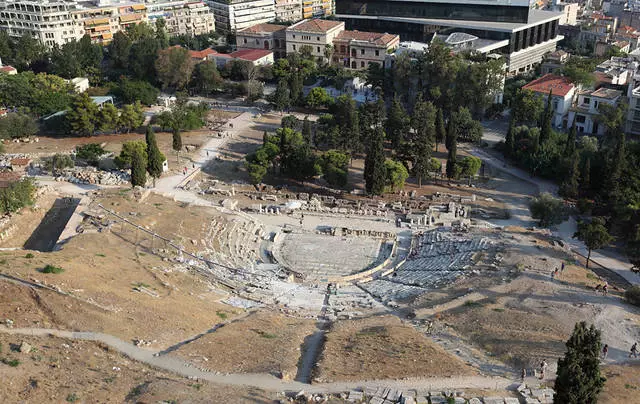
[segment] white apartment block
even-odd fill
[[[313,19],[315,20],[305,20],[291,26],[286,29],[286,48],[287,54],[298,52],[304,47],[309,47],[313,56],[326,61],[326,53],[327,45],[333,46],[334,40],[341,32],[345,30],[345,23],[340,21]]]
[[[153,23],[162,17],[166,23],[166,29],[170,36],[183,35],[199,35],[208,33],[215,30],[215,19],[212,11],[207,4],[201,1],[179,0],[175,1],[161,1],[147,2],[147,13],[149,21]]]
[[[302,0],[275,0],[275,9],[276,21],[285,22],[296,22],[302,20]]]
[[[147,10],[145,5],[140,3],[122,3],[115,1],[103,1],[105,0],[92,3],[78,3],[72,14],[77,26],[83,28],[83,34],[89,35],[94,43],[104,44],[108,44],[111,40],[116,32],[126,30],[129,26],[147,22]]]
[[[275,10],[275,0],[238,0],[216,1],[208,0],[207,2],[214,13],[216,30],[223,33],[233,32],[258,24],[274,21],[276,17]]]
[[[0,2],[0,29],[6,31],[11,37],[20,37],[28,33],[48,46],[61,45],[70,41],[80,39],[84,34],[84,30],[76,25],[70,12],[75,8],[76,1],[48,0],[6,0]]]

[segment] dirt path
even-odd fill
[[[240,386],[250,386],[272,391],[298,391],[303,390],[310,393],[336,393],[364,387],[387,387],[397,389],[436,389],[441,390],[468,389],[499,389],[503,390],[518,382],[500,377],[485,377],[481,376],[421,379],[391,380],[384,380],[349,382],[341,382],[312,385],[294,381],[284,381],[267,374],[223,374],[205,371],[197,368],[191,364],[175,357],[167,356],[158,356],[156,351],[140,348],[111,335],[102,333],[65,331],[53,329],[33,328],[10,329],[0,326],[0,332],[15,335],[27,335],[39,337],[53,336],[70,339],[96,341],[102,343],[134,360],[142,362],[153,367],[165,370],[186,377],[206,380],[220,384]]]

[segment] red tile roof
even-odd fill
[[[380,33],[360,31],[350,31],[346,30],[339,33],[336,39],[341,40],[352,40],[365,41],[379,45],[386,45],[396,39],[399,39],[400,36],[386,33]]]
[[[287,30],[296,31],[300,31],[318,33],[324,33],[345,23],[338,21],[315,19],[302,21],[287,28]]]
[[[13,166],[27,166],[31,161],[31,159],[27,158],[14,158],[10,160],[10,164]]]
[[[208,55],[217,53],[214,49],[208,48],[201,51],[195,51],[189,50],[189,54],[192,59],[204,59],[208,57]]]
[[[259,49],[242,49],[237,51],[236,51],[229,54],[230,57],[244,60],[249,61],[256,61],[268,55],[273,53],[272,51]]]
[[[239,34],[244,33],[271,33],[286,30],[287,26],[283,25],[273,24],[263,23],[265,24],[259,24],[239,30],[237,33]]]
[[[571,83],[567,77],[555,75],[556,74],[548,74],[523,86],[523,89],[530,90],[538,93],[547,94],[551,91],[553,96],[558,96],[565,97],[575,86]]]
[[[17,69],[11,66],[7,66],[9,65],[5,66],[0,66],[0,71],[3,72],[7,73],[15,71],[17,71]]]

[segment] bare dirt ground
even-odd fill
[[[301,354],[300,350],[306,336],[315,330],[314,321],[267,312],[256,312],[240,320],[233,322],[178,349],[171,355],[177,355],[199,366],[215,369],[222,372],[239,373],[269,373],[290,381],[296,376],[297,364]]]
[[[326,335],[325,347],[318,368],[316,379],[323,381],[348,381],[365,379],[389,379],[409,377],[456,376],[466,376],[478,374],[475,370],[447,352],[410,326],[404,324],[396,317],[387,315],[356,320],[339,321],[333,325]]]
[[[0,362],[0,401],[7,403],[14,402],[99,402],[103,403],[144,402],[179,402],[208,403],[212,402],[273,403],[273,394],[252,388],[223,386],[184,379],[163,371],[159,371],[129,359],[98,343],[51,337],[46,338],[8,335],[0,333],[0,359],[7,363]],[[32,346],[28,352],[20,352],[19,346],[24,342]]]

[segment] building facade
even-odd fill
[[[275,14],[277,22],[296,22],[302,19],[302,0],[275,0]]]
[[[394,50],[399,46],[400,40],[399,36],[385,33],[383,34],[370,32],[354,31],[345,31],[339,33],[333,41],[333,62],[342,64],[345,67],[351,69],[365,69],[374,64],[380,67],[384,66],[386,57],[388,53]]]
[[[84,30],[75,23],[72,12],[76,6],[76,2],[58,1],[26,0],[6,0],[0,3],[0,29],[6,31],[11,37],[19,37],[28,34],[39,40],[47,46],[60,45],[71,41],[80,39],[84,34]]]
[[[111,40],[116,32],[127,29],[127,27],[148,21],[146,5],[140,3],[126,4],[115,3],[115,4],[103,6],[96,6],[92,3],[88,6],[78,3],[76,7],[71,13],[77,26],[82,27],[83,31],[81,36],[85,34],[89,35],[94,43],[108,44]]]
[[[606,127],[600,124],[597,118],[600,113],[599,106],[603,104],[614,106],[619,102],[622,96],[622,91],[605,88],[600,88],[596,90],[586,90],[578,93],[576,103],[571,109],[568,116],[568,126],[576,125],[576,131],[580,133],[598,135],[602,135],[606,132]]]
[[[257,24],[261,24],[274,21],[276,17],[275,10],[275,0],[242,0],[212,1],[206,1],[213,11],[215,18],[215,24],[217,32],[226,33],[234,32]]]
[[[286,30],[287,26],[274,24],[260,24],[237,31],[236,36],[237,49],[258,49],[269,50],[274,53],[275,58],[281,58],[286,56]]]
[[[329,16],[333,14],[333,0],[302,0],[302,17],[306,19],[307,18],[318,18],[325,17]]]
[[[365,1],[361,0],[335,0],[336,17],[346,22],[346,28],[369,31],[398,33],[403,41],[429,42],[434,34],[447,35],[456,32],[469,34],[486,41],[495,41],[500,47],[494,51],[503,55],[507,63],[507,72],[512,75],[529,71],[542,61],[545,54],[555,50],[557,42],[563,39],[558,30],[561,13],[530,9],[528,0],[456,0],[447,2],[438,0],[425,0],[418,2],[403,0],[398,1],[384,0]]]
[[[215,19],[212,11],[207,4],[201,1],[178,0],[180,1],[159,1],[147,4],[147,8],[148,18],[150,22],[154,22],[161,18],[165,20],[167,32],[170,36],[185,35],[199,35],[208,33],[215,30]]]
[[[340,21],[314,19],[312,20],[305,20],[291,26],[286,29],[286,53],[293,53],[301,51],[304,47],[308,47],[314,57],[319,58],[326,62],[329,46],[333,46],[334,40],[345,28],[345,23]]]
[[[552,121],[552,125],[557,128],[566,127],[565,123],[576,92],[576,87],[565,77],[552,74],[548,74],[538,79],[533,81],[522,87],[525,90],[531,91],[543,98],[546,106],[547,99],[551,92],[552,100],[551,104],[554,114]]]

